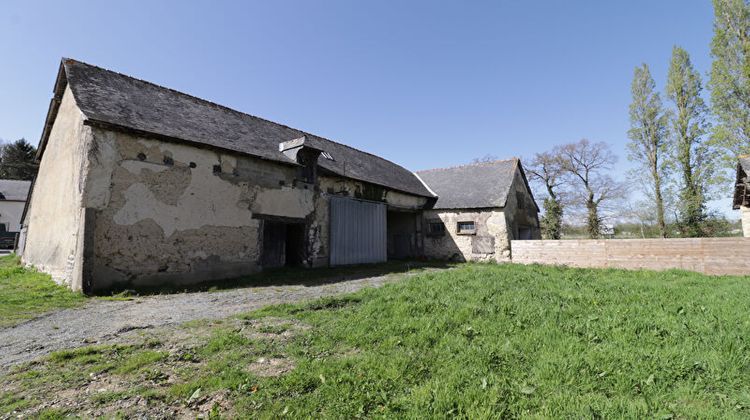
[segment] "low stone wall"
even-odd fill
[[[511,245],[513,262],[527,264],[531,263],[565,265],[576,267],[606,268],[643,269],[661,270],[670,269],[683,269],[713,275],[750,275],[750,238],[690,238],[686,239],[595,240],[548,240],[526,241],[513,240]]]

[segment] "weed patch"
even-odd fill
[[[18,257],[13,255],[0,257],[0,327],[8,327],[35,317],[45,312],[59,309],[75,307],[83,304],[86,299],[82,294],[73,292],[66,287],[54,283],[49,275],[21,266]]]

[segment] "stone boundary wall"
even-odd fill
[[[575,267],[641,269],[661,270],[670,269],[683,269],[713,275],[750,275],[750,238],[734,238],[642,239],[584,240],[513,240],[511,246],[513,262],[525,264],[537,263],[541,264],[564,265]]]

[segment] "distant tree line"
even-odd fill
[[[677,45],[673,48],[664,92],[658,89],[646,62],[635,68],[631,88],[632,100],[629,110],[630,121],[628,159],[637,164],[637,170],[627,175],[627,185],[608,176],[617,158],[606,143],[585,140],[556,147],[549,151],[536,154],[526,165],[530,179],[545,193],[544,212],[540,224],[544,238],[559,239],[564,230],[563,216],[569,210],[584,209],[587,237],[596,238],[602,234],[602,206],[624,197],[628,186],[638,186],[645,194],[648,202],[632,204],[620,203],[618,214],[640,219],[640,234],[645,237],[647,229],[641,221],[649,220],[660,237],[676,236],[689,237],[726,235],[733,225],[707,210],[707,201],[729,195],[732,178],[730,173],[735,167],[738,155],[750,153],[750,2],[746,0],[714,0],[714,35],[711,46],[712,64],[707,87],[710,91],[710,106],[703,99],[703,82],[700,74],[694,67],[687,51]]]
[[[14,142],[0,145],[0,179],[25,180],[32,180],[36,174],[38,169],[38,165],[35,159],[37,149],[24,139],[20,139]]]

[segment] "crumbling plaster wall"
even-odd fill
[[[488,261],[505,262],[510,261],[510,238],[506,223],[506,217],[502,208],[493,209],[457,210],[425,210],[423,214],[426,236],[424,240],[424,255],[429,258],[465,261]],[[443,222],[445,229],[445,234],[440,236],[434,236],[429,233],[429,223],[438,219]],[[475,224],[475,234],[459,234],[457,230],[457,222],[467,222],[472,220]]]
[[[367,199],[378,198],[390,206],[415,209],[423,207],[427,199],[336,176],[319,176],[317,186],[295,180],[299,168],[253,158],[101,129],[93,129],[97,147],[90,181],[87,186],[85,207],[96,208],[93,267],[94,289],[106,289],[123,285],[144,286],[168,283],[183,284],[239,276],[260,270],[262,225],[267,218],[305,222],[307,265],[315,267],[328,265],[329,206],[328,197],[335,194]]]
[[[277,217],[299,220],[309,218],[316,207],[313,188],[294,188],[296,167],[180,144],[139,137],[124,133],[95,129],[94,134],[98,147],[97,159],[103,172],[91,182],[86,204],[97,209],[94,240],[95,255],[93,273],[96,289],[105,289],[124,285],[143,286],[162,284],[185,284],[244,275],[260,270],[262,218]]]
[[[84,184],[89,168],[87,159],[92,141],[91,128],[83,125],[84,116],[76,104],[69,86],[63,94],[56,118],[50,132],[30,201],[25,222],[27,226],[22,261],[47,273],[58,283],[66,284],[74,290],[82,290],[81,280],[83,249],[83,222],[85,210],[82,206]]]

